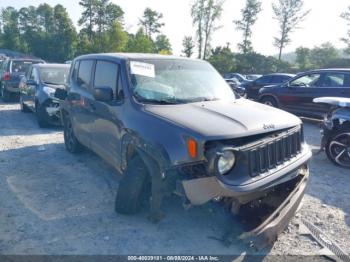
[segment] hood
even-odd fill
[[[207,138],[214,139],[221,139],[241,137],[274,131],[299,125],[302,121],[297,117],[284,111],[268,106],[241,98],[234,101],[215,101],[176,105],[145,105],[145,111],[175,124],[181,126],[185,129],[189,129]]]

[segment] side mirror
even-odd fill
[[[113,100],[113,92],[112,88],[108,87],[101,87],[99,88],[94,88],[93,95],[95,99],[95,100],[103,102],[109,102]]]
[[[65,100],[67,96],[67,90],[61,88],[57,88],[54,94],[54,97],[60,100]]]
[[[32,79],[28,79],[26,82],[26,85],[31,86],[37,86],[37,82],[36,81]]]

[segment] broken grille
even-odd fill
[[[248,158],[250,174],[253,177],[257,176],[277,167],[287,161],[299,154],[301,151],[301,130],[300,128],[291,132],[283,133],[279,135],[273,140],[258,146],[251,148],[248,152]]]

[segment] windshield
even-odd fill
[[[133,93],[134,97],[140,102],[151,103],[162,103],[166,104],[177,103],[184,103],[219,100],[234,100],[235,96],[233,92],[226,82],[210,64],[199,61],[173,60],[146,60],[144,61],[130,61],[130,68]]]
[[[40,62],[32,61],[13,61],[12,64],[12,72],[17,73],[27,73],[27,72],[32,64],[35,64]]]
[[[54,85],[65,85],[67,82],[68,77],[69,73],[69,67],[64,67],[60,68],[41,68],[40,71],[40,77],[41,81],[45,84]]]

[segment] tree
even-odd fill
[[[169,40],[167,36],[162,34],[156,37],[155,46],[155,50],[157,53],[164,54],[172,54],[172,48]]]
[[[156,11],[149,8],[146,8],[144,11],[142,19],[139,19],[139,23],[144,29],[145,34],[151,39],[152,39],[153,34],[158,33],[160,33],[160,30],[165,24],[159,21],[163,18],[163,14],[159,13]]]
[[[309,14],[310,10],[306,11],[303,11],[304,4],[303,0],[278,0],[278,4],[271,4],[275,15],[275,19],[279,22],[280,32],[280,36],[275,38],[274,44],[279,50],[279,60],[281,60],[282,52],[284,48],[291,42],[290,35],[305,18]]]
[[[135,35],[129,34],[129,39],[126,50],[127,52],[138,53],[153,53],[155,48],[154,49],[154,44],[152,40],[146,35],[143,29],[141,27]]]
[[[340,56],[338,50],[330,43],[325,43],[320,46],[316,47],[311,50],[310,59],[312,66],[316,68],[322,68],[327,67],[328,64],[332,61],[340,58]]]
[[[345,37],[341,39],[347,46],[346,53],[350,54],[350,30],[348,30],[347,33],[347,37]],[[347,8],[349,9],[341,14],[341,18],[342,18],[347,21],[347,26],[350,26],[350,7]]]
[[[295,52],[296,54],[296,62],[298,66],[299,69],[303,71],[311,68],[311,64],[310,60],[311,50],[308,48],[300,47],[298,48],[297,48]]]
[[[94,27],[94,22],[96,14],[97,5],[97,1],[95,0],[80,0],[79,4],[83,9],[83,11],[81,17],[78,22],[79,26],[84,26],[84,28],[90,40],[92,40],[93,33]]]
[[[11,7],[6,7],[8,8],[2,9],[1,14],[3,27],[3,31],[2,42],[3,48],[5,48],[17,51],[23,51],[22,48],[22,44],[18,20],[19,14],[17,10],[15,8]]]
[[[228,46],[224,47],[216,47],[215,49],[211,50],[211,54],[208,60],[216,69],[216,70],[222,74],[235,71],[236,67],[235,60],[235,56],[234,54]]]
[[[195,47],[195,44],[193,38],[190,36],[185,36],[182,43],[183,47],[182,54],[183,52],[186,56],[187,57],[191,57],[193,55],[193,51]]]
[[[216,26],[216,22],[220,19],[222,13],[224,0],[195,0],[192,6],[191,11],[191,15],[193,20],[193,24],[197,27],[196,31],[198,44],[198,58],[206,59],[208,52],[212,35],[216,30],[221,27]]]
[[[262,10],[261,7],[261,2],[257,0],[247,0],[245,8],[241,10],[242,16],[242,20],[238,20],[234,21],[238,30],[242,31],[243,35],[243,42],[239,44],[238,45],[239,49],[245,54],[246,54],[253,51],[251,39],[252,34],[252,30],[251,28],[255,23],[257,21],[257,17],[258,13]]]
[[[59,4],[54,7],[54,31],[52,34],[52,46],[54,51],[51,55],[50,60],[52,61],[63,62],[69,60],[73,58],[76,50],[77,38],[77,34],[74,26],[72,21],[69,16],[66,9],[61,5]]]

